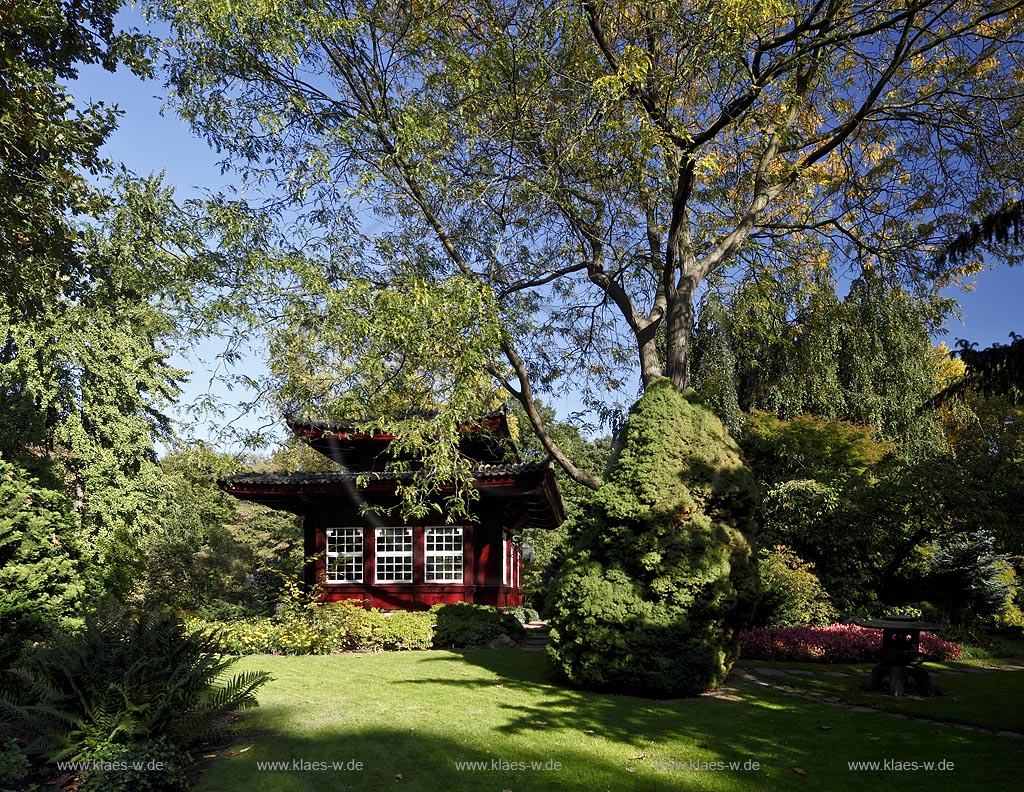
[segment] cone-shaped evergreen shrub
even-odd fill
[[[76,551],[72,544],[72,535],[75,524],[70,503],[57,491],[46,488],[20,466],[0,458],[0,669],[5,668],[15,657],[25,642],[42,638],[48,627],[55,627],[74,617],[85,589]]]
[[[757,570],[750,539],[756,502],[754,479],[723,424],[709,409],[681,394],[668,379],[653,382],[631,411],[604,481],[570,529],[569,547],[552,592],[550,651],[567,678],[582,686],[659,697],[695,695],[722,683],[738,653],[737,633],[751,617],[758,595]]]

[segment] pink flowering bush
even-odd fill
[[[740,632],[741,657],[748,659],[830,663],[849,663],[872,662],[877,660],[882,638],[882,630],[862,627],[850,624],[834,624],[824,627],[755,628]],[[921,633],[920,651],[934,660],[957,660],[962,658],[962,647],[929,633]]]

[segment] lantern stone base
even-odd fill
[[[888,688],[893,695],[900,696],[905,694],[908,680],[913,680],[914,690],[918,695],[927,697],[935,695],[935,690],[927,670],[918,665],[905,665],[882,662],[872,670],[868,689],[872,691],[883,690],[886,677],[890,678]]]

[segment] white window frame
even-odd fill
[[[374,529],[375,555],[375,570],[374,574],[376,583],[413,583],[413,529],[409,527],[386,527]],[[387,571],[382,576],[382,570]]]
[[[464,579],[464,548],[465,532],[463,526],[424,526],[424,582],[433,583],[462,583]]]
[[[359,527],[332,527],[325,530],[325,582],[329,584],[363,583],[364,567],[363,529]],[[337,575],[342,571],[342,576]]]
[[[508,531],[503,530],[502,535],[502,581],[503,585],[510,585],[510,560],[509,556],[511,547],[511,538]]]

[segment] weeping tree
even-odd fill
[[[377,416],[363,426],[400,434],[402,447],[430,458],[418,471],[420,492],[430,493],[437,478],[468,482],[455,451],[460,426],[508,396],[518,401],[547,454],[575,480],[596,490],[602,478],[577,464],[549,431],[536,399],[572,392],[589,415],[614,423],[637,394],[665,377],[678,392],[686,391],[696,296],[709,277],[765,269],[781,282],[811,278],[816,271],[842,268],[909,285],[954,278],[979,266],[973,258],[937,266],[934,252],[959,230],[960,217],[979,215],[1004,202],[1021,164],[1023,101],[1018,92],[1024,0],[888,1],[862,0],[661,0],[516,3],[503,0],[259,0],[243,4],[202,0],[150,0],[151,11],[170,23],[166,72],[174,105],[252,189],[272,192],[267,204],[227,198],[212,206],[228,242],[255,228],[268,265],[224,270],[235,319],[268,332],[272,363],[266,388],[284,409],[312,409],[325,416]]]
[[[946,361],[931,339],[954,304],[935,292],[918,294],[885,282],[869,273],[853,281],[845,298],[838,298],[836,281],[828,271],[817,273],[813,281],[781,282],[762,270],[735,284],[717,286],[705,295],[693,342],[693,383],[736,434],[742,430],[743,414],[757,409],[786,419],[805,414],[871,426],[879,440],[899,442],[903,453],[913,458],[934,453],[943,446],[939,415],[919,409],[941,386]]]

